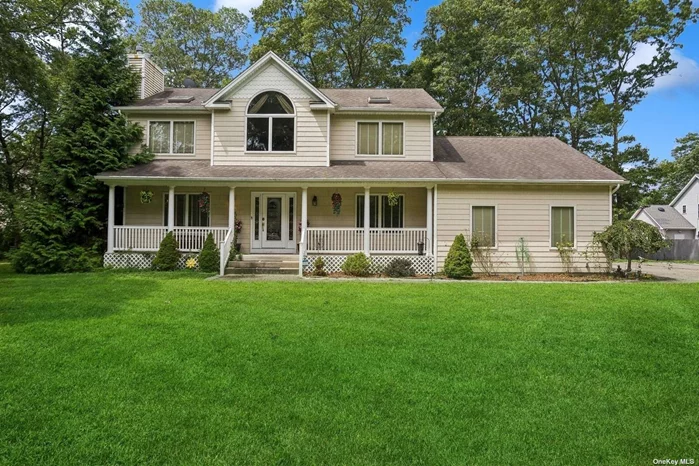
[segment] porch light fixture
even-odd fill
[[[318,205],[318,201],[317,196],[314,195],[312,199],[312,206],[316,206]]]

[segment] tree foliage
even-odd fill
[[[247,17],[234,8],[224,7],[214,12],[205,8],[198,8],[191,3],[174,0],[143,0],[139,6],[141,21],[130,41],[141,45],[146,53],[150,54],[155,62],[167,71],[166,86],[181,87],[185,78],[192,78],[200,87],[221,87],[229,81],[233,72],[243,66],[247,60],[248,48]]]
[[[100,172],[121,169],[133,164],[149,160],[149,154],[129,155],[129,149],[142,140],[142,129],[137,125],[130,123],[111,107],[129,103],[135,94],[136,78],[126,65],[121,22],[126,14],[124,7],[116,0],[104,0],[89,6],[83,13],[91,19],[81,31],[63,91],[59,99],[60,112],[53,119],[54,132],[41,165],[36,198],[26,202],[22,211],[27,214],[18,218],[23,240],[13,259],[14,267],[18,270],[41,272],[69,271],[84,268],[50,260],[50,255],[59,258],[63,255],[80,258],[99,257],[104,245],[106,217],[107,186],[94,178]],[[46,215],[33,215],[44,210]]]
[[[658,229],[651,225],[638,220],[622,220],[615,222],[600,233],[595,233],[594,237],[594,241],[601,245],[603,251],[610,259],[615,258],[622,258],[627,260],[627,272],[631,271],[633,255],[634,251],[641,251],[647,254],[652,254],[667,246],[667,242],[662,237]]]
[[[347,257],[341,267],[341,270],[346,274],[352,276],[364,277],[369,275],[371,263],[368,257],[362,252]]]
[[[317,87],[375,87],[396,84],[406,42],[401,35],[404,27],[410,23],[406,0],[264,0],[260,6],[251,10],[256,33],[261,34],[260,41],[252,48],[251,57],[254,61],[271,50],[286,60]]]

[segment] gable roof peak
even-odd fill
[[[273,62],[278,66],[300,85],[325,104],[329,108],[335,108],[335,103],[307,80],[299,73],[276,54],[270,50],[240,73],[227,85],[220,90],[204,103],[205,107],[210,107],[214,106],[215,102],[238,86],[255,76],[255,74],[263,70],[268,63]]]

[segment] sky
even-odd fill
[[[658,79],[646,98],[627,115],[627,121],[623,129],[623,134],[635,136],[638,142],[649,149],[652,157],[663,160],[671,158],[671,151],[675,144],[675,139],[683,136],[690,132],[699,132],[699,24],[690,24],[686,28],[679,41],[684,46],[673,51],[673,57],[678,63],[677,68],[668,75]],[[430,7],[439,4],[442,0],[418,0],[410,4],[411,24],[405,28],[403,35],[408,44],[404,52],[406,62],[412,61],[419,52],[415,47],[415,42],[419,39],[427,11]],[[260,5],[261,0],[191,0],[195,5],[202,8],[218,9],[222,6],[234,7],[248,15],[250,8]],[[653,51],[649,48],[639,48],[637,55],[638,62],[649,59]],[[137,12],[138,0],[130,0],[131,7]],[[257,39],[250,26],[250,32],[253,42]],[[695,0],[695,6],[699,6],[699,0]]]

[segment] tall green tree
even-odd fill
[[[256,33],[262,34],[260,40],[252,49],[251,59],[255,60],[271,50],[286,60],[315,85],[319,87],[375,87],[395,85],[398,81],[404,56],[403,52],[406,42],[401,35],[404,27],[410,23],[407,0],[264,0],[260,6],[251,10]]]
[[[658,168],[660,173],[659,178],[658,188],[650,192],[642,202],[642,204],[649,204],[653,203],[662,204],[669,204],[692,178],[694,175],[699,174],[699,133],[691,132],[686,135],[676,140],[676,145],[672,151],[672,160],[663,161]]]
[[[248,51],[247,17],[234,8],[224,7],[215,12],[176,0],[143,0],[139,5],[141,20],[131,40],[131,47],[140,44],[145,52],[150,53],[155,62],[167,71],[166,84],[173,87],[181,87],[185,78],[191,78],[201,87],[222,87],[231,79],[232,73],[246,64]]]
[[[12,258],[16,271],[35,273],[86,270],[98,264],[104,243],[106,216],[106,187],[93,177],[99,172],[118,169],[146,160],[148,154],[129,155],[129,149],[141,140],[142,130],[137,125],[127,122],[112,106],[125,105],[133,99],[136,87],[136,77],[126,66],[122,23],[128,11],[116,0],[102,0],[85,7],[83,14],[90,20],[79,34],[79,41],[73,52],[73,64],[68,72],[68,84],[59,98],[60,111],[54,117],[54,133],[41,166],[39,194],[37,200],[22,204],[20,222],[24,239]]]

